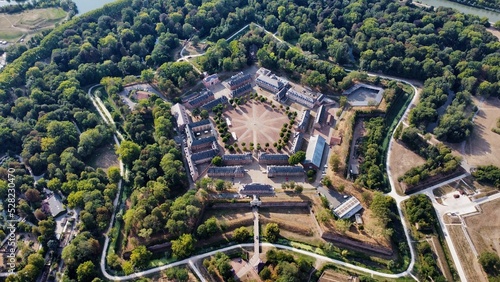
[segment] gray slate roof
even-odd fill
[[[209,137],[198,139],[193,141],[191,145],[192,147],[204,144],[211,143],[216,141],[216,138],[213,136],[209,136]]]
[[[215,157],[218,153],[218,150],[212,149],[210,150],[204,151],[196,153],[193,153],[191,156],[192,161],[195,162],[199,160],[207,158],[211,158]]]
[[[226,154],[222,156],[222,160],[224,161],[239,160],[251,160],[252,158],[252,154],[250,153],[246,153],[248,154]]]
[[[203,109],[210,111],[216,106],[219,104],[223,104],[228,102],[228,100],[226,96],[221,96],[223,97],[218,98],[203,105],[200,107]]]

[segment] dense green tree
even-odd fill
[[[93,280],[97,275],[96,268],[93,262],[91,261],[87,261],[79,265],[76,271],[77,276],[77,280],[80,282],[88,282],[93,281]]]
[[[216,217],[212,217],[208,219],[205,222],[198,226],[197,231],[197,233],[198,237],[202,238],[206,238],[211,236],[215,234],[216,232],[220,231],[220,229],[218,225]]]
[[[496,277],[500,276],[500,258],[497,253],[491,252],[485,252],[480,254],[479,258],[479,262],[483,268],[483,270],[489,275],[487,276]]]
[[[318,39],[313,36],[313,34],[309,33],[303,33],[305,34],[301,34],[299,39],[298,42],[301,48],[306,51],[310,51],[314,53],[318,53],[321,51],[322,47],[322,42]]]
[[[92,237],[90,232],[81,232],[72,240],[70,244],[65,247],[62,252],[61,256],[65,263],[71,269],[76,270],[79,265],[87,261],[93,261],[99,257],[100,251],[100,245],[98,241]]]
[[[206,110],[202,110],[200,113],[200,117],[203,119],[208,119],[209,115],[208,111]]]
[[[280,230],[278,224],[276,223],[269,223],[265,226],[263,234],[267,240],[268,241],[272,243],[276,242],[279,237]]]
[[[87,130],[80,135],[78,146],[78,154],[83,157],[86,157],[93,153],[93,151],[100,147],[100,146],[111,138],[111,133],[109,129],[102,125],[95,128]]]
[[[387,226],[387,225],[392,219],[393,215],[391,209],[394,204],[394,200],[390,197],[386,196],[379,192],[376,192],[373,197],[372,202],[370,205],[370,209],[372,212],[374,217],[375,217],[381,222],[382,226]]]
[[[294,154],[289,157],[288,162],[291,165],[295,165],[300,163],[304,161],[306,156],[305,152],[303,151],[298,151],[298,152]]]
[[[418,195],[413,195],[407,200],[405,205],[408,216],[410,223],[414,224],[418,223],[421,228],[430,227],[428,228],[433,228],[437,221],[431,201],[423,194]]]
[[[131,141],[124,140],[126,141],[121,142],[120,146],[117,149],[117,153],[122,161],[127,165],[130,166],[134,160],[138,158],[140,154],[141,149],[139,145]]]
[[[223,164],[223,162],[222,157],[218,156],[215,156],[212,160],[212,162],[211,160],[212,165],[218,166],[222,166]]]
[[[299,35],[297,32],[295,27],[285,22],[283,22],[279,25],[278,30],[279,34],[283,37],[284,40],[288,41],[297,39],[299,36]]]
[[[222,191],[226,189],[227,187],[226,183],[225,181],[221,179],[217,179],[216,181],[215,179],[214,186],[217,191]]]
[[[472,173],[472,174],[478,181],[492,185],[496,186],[496,187],[500,188],[500,168],[497,167],[492,165],[489,165],[485,166],[478,166]]]
[[[243,226],[238,228],[233,231],[233,239],[238,242],[245,242],[251,235],[247,228]]]
[[[6,49],[7,56],[6,59],[7,63],[11,63],[12,62],[16,59],[20,57],[23,53],[27,51],[27,47],[23,44],[10,44]]]
[[[147,266],[151,257],[152,253],[144,246],[139,246],[133,250],[130,256],[130,262],[138,269],[145,269]]]
[[[184,258],[190,256],[194,250],[194,245],[196,241],[191,234],[183,234],[177,239],[172,241],[172,249],[173,255],[177,257],[178,258]]]
[[[321,73],[315,70],[311,70],[313,71],[307,71],[304,78],[304,82],[310,86],[313,87],[323,87],[326,85],[327,81],[325,74],[321,74]]]
[[[186,268],[175,267],[171,267],[166,270],[165,275],[170,279],[175,279],[180,282],[187,282],[189,278],[188,272]]]
[[[109,169],[108,167],[107,175],[110,182],[114,183],[118,183],[121,178],[120,168],[116,167],[110,167]]]

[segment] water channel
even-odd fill
[[[500,13],[486,10],[478,8],[472,7],[457,3],[446,0],[413,0],[416,2],[431,6],[438,7],[438,6],[449,7],[453,8],[461,12],[476,15],[480,17],[487,17],[490,22],[495,22],[500,21]],[[114,2],[116,0],[73,0],[76,4],[79,10],[80,14],[99,8],[108,3]],[[16,1],[11,1],[11,4],[5,0],[0,0],[0,6],[10,5]]]
[[[463,13],[476,15],[480,17],[487,17],[490,22],[495,22],[500,21],[500,13],[486,10],[457,3],[445,0],[414,0],[414,2],[424,4],[430,6],[438,7],[440,6],[453,8]]]
[[[105,4],[110,3],[116,1],[114,0],[73,0],[77,6],[79,11],[79,15],[87,12],[101,7]],[[5,0],[0,0],[0,6],[13,5],[17,3],[15,1],[11,1],[10,3]]]

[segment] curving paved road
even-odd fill
[[[406,198],[398,195],[391,180],[391,192],[387,194],[396,200],[400,217],[403,225],[407,241],[410,247],[411,259],[408,269],[402,273],[396,274],[389,274],[372,270],[341,261],[333,259],[310,252],[287,246],[265,243],[259,244],[262,246],[275,246],[275,247],[289,250],[307,255],[329,262],[369,274],[389,278],[397,278],[410,276],[419,281],[411,272],[415,263],[415,254],[411,244],[411,238],[401,209],[400,204]],[[205,280],[193,262],[200,259],[211,256],[218,252],[224,252],[236,248],[254,246],[254,244],[242,244],[224,248],[214,251],[199,255],[170,264],[150,269],[125,276],[118,276],[110,275],[106,269],[106,254],[109,244],[109,237],[105,234],[105,241],[100,265],[103,275],[108,279],[116,281],[124,281],[155,273],[171,267],[188,264],[203,282]],[[396,80],[408,84],[413,87],[415,94],[412,100],[400,121],[406,118],[409,111],[418,99],[418,90],[413,83],[408,80],[401,79],[396,77],[381,75],[373,73],[367,73],[371,76],[378,76],[382,78]],[[103,118],[107,117],[114,124],[110,114],[104,106],[99,100],[95,101],[91,99]],[[255,24],[280,42],[284,42],[283,41],[259,25]],[[242,28],[226,39],[229,40],[251,24],[247,24]],[[177,61],[186,60],[188,56],[182,56],[187,45],[181,50],[181,58]],[[108,231],[110,230],[114,219],[115,211],[113,214]],[[102,114],[97,105],[98,103],[104,111]],[[96,85],[89,90],[89,96],[92,98],[90,92]],[[392,140],[389,145],[389,153],[391,146]],[[388,174],[390,174],[390,170],[388,166]],[[418,85],[420,82],[413,82]],[[200,56],[204,54],[193,55]]]
[[[430,198],[437,215],[444,237],[450,251],[456,269],[461,281],[467,281],[467,279],[456,249],[449,235],[446,224],[444,222],[444,216],[449,213],[460,213],[460,211],[468,210],[472,207],[500,198],[500,193],[492,196],[483,198],[458,207],[449,207],[438,203],[435,198],[432,192],[435,189],[466,177],[469,174],[463,174],[452,179],[445,181],[433,186],[420,191],[414,194],[425,194]],[[404,218],[401,209],[401,202],[402,202],[410,197],[406,195],[404,196],[399,195],[396,191],[391,172],[389,161],[391,157],[391,150],[394,139],[393,137],[394,133],[393,131],[388,149],[388,154],[386,160],[387,173],[391,187],[391,191],[385,195],[390,196],[395,199],[398,207],[398,211],[402,219]],[[419,96],[418,90],[414,84],[421,86],[421,83],[414,83],[416,82],[397,78],[391,76],[387,76],[370,73],[368,74],[371,76],[377,75],[381,77],[398,81],[405,83],[413,87],[415,94],[412,100],[406,110],[402,118],[396,127],[405,121],[410,110],[415,106]],[[411,241],[408,231],[406,220],[402,220],[402,222],[410,248],[412,260],[409,269],[413,268],[415,255],[410,243]]]
[[[275,247],[280,249],[284,249],[310,256],[323,261],[328,262],[369,274],[387,278],[398,278],[410,276],[419,281],[411,272],[415,263],[415,253],[412,247],[412,243],[407,224],[401,209],[401,202],[407,199],[409,196],[401,196],[397,194],[391,175],[389,163],[393,138],[390,139],[388,153],[386,162],[387,172],[391,187],[391,191],[385,195],[390,196],[396,200],[398,211],[410,250],[411,260],[407,270],[401,273],[395,274],[390,274],[376,271],[320,255],[307,251],[288,246],[268,243],[260,243],[260,246]],[[114,222],[117,207],[122,187],[122,182],[120,179],[119,186],[119,190],[115,199],[113,202],[114,208],[110,224],[106,233],[100,264],[101,271],[106,278],[113,281],[124,281],[142,277],[148,275],[173,267],[188,264],[202,281],[206,281],[193,262],[213,255],[218,252],[225,252],[237,248],[256,246],[254,243],[241,244],[223,248],[213,251],[198,255],[173,263],[124,276],[118,276],[109,274],[106,269],[106,255],[109,244],[109,239],[108,234]],[[416,103],[418,99],[418,89],[414,84],[419,84],[421,83],[391,76],[381,75],[374,73],[368,73],[368,75],[399,81],[408,84],[413,88],[415,93],[412,100],[398,124],[398,125],[405,120],[410,110]],[[89,89],[88,94],[103,120],[108,124],[115,124],[109,112],[99,98],[92,95],[91,90],[99,85],[94,85]],[[446,240],[451,250],[452,256],[457,266],[461,266],[457,255],[450,238],[447,236],[446,227],[442,221],[442,217],[438,216],[445,235]],[[500,194],[473,202],[474,205],[496,199],[500,198]],[[117,130],[114,136],[115,143],[120,144],[117,136],[124,140],[122,135]],[[260,25],[256,24],[259,27],[279,41],[284,42],[270,32],[266,30]],[[458,269],[459,275],[462,280],[466,281],[465,276],[462,269]],[[122,163],[120,160],[120,170],[122,177],[126,174]],[[186,60],[186,56],[182,56],[186,46],[185,45],[181,51],[181,58],[177,61]],[[431,187],[418,193],[428,193],[437,187]],[[248,24],[227,39],[229,40],[248,26]],[[439,210],[434,206],[440,215],[445,210]],[[191,57],[204,55],[203,54],[193,55]],[[433,204],[437,203],[432,196]],[[0,273],[1,278],[6,273]],[[352,71],[347,68],[346,71]]]
[[[114,223],[119,200],[122,190],[122,179],[118,183],[118,190],[115,198],[113,201],[113,210],[112,215],[109,226],[104,235],[105,239],[103,250],[101,257],[100,264],[101,270],[103,274],[107,274],[106,269],[106,255],[109,245],[109,237],[108,235]],[[88,93],[87,93],[92,102],[99,113],[103,121],[107,124],[115,126],[115,123],[111,115],[105,106],[99,98],[92,95],[92,90],[101,84],[97,84],[89,88]],[[120,146],[120,140],[116,137],[119,136],[123,142],[124,138],[117,129],[113,137],[113,138],[117,146]],[[122,178],[125,177],[126,172],[123,163],[121,159],[119,159],[120,174]]]
[[[206,281],[194,265],[194,261],[206,258],[214,255],[218,252],[226,252],[234,249],[241,248],[253,247],[254,243],[245,243],[231,246],[198,255],[176,262],[166,265],[143,271],[124,276],[117,276],[111,275],[106,272],[102,272],[106,278],[113,281],[125,281],[138,278],[158,272],[169,268],[187,264],[194,268],[196,273],[202,281]],[[322,261],[339,265],[348,268],[372,275],[387,278],[398,278],[405,277],[411,274],[407,271],[397,274],[392,274],[384,273],[365,268],[346,262],[334,259],[314,253],[288,246],[278,244],[266,243],[260,243],[260,246],[269,247],[274,247],[279,249],[283,249],[291,251],[310,256]]]
[[[415,251],[412,244],[412,239],[410,235],[406,220],[402,211],[401,207],[401,203],[409,197],[407,195],[406,197],[398,195],[395,186],[393,182],[392,177],[391,171],[389,163],[391,151],[393,140],[394,130],[389,141],[388,151],[386,159],[386,168],[391,188],[390,192],[385,195],[392,197],[396,202],[398,211],[410,251],[410,257],[411,255],[410,263],[406,272],[413,278],[418,281],[418,280],[411,272],[414,268],[416,257]],[[396,127],[397,128],[406,118],[411,108],[415,105],[418,100],[419,94],[417,87],[413,84],[407,80],[402,79],[389,76],[380,75],[372,73],[368,73],[368,75],[373,76],[378,76],[382,78],[389,79],[401,82],[410,85],[414,91],[414,95],[410,103],[401,118]]]
[[[390,274],[376,271],[313,253],[288,246],[266,243],[260,243],[260,246],[273,246],[277,248],[284,249],[310,256],[323,261],[332,263],[372,275],[388,278],[397,278],[410,276],[419,281],[411,272],[415,263],[415,253],[412,247],[411,239],[404,216],[401,209],[401,202],[408,198],[408,196],[401,196],[396,193],[391,176],[390,168],[388,162],[390,155],[393,137],[391,138],[386,165],[392,191],[386,194],[392,197],[396,200],[398,210],[410,250],[411,256],[411,260],[408,269],[402,273],[394,274]],[[141,277],[148,275],[173,267],[188,264],[202,281],[206,281],[193,262],[213,255],[218,252],[223,252],[242,247],[255,247],[255,243],[242,244],[231,246],[191,257],[177,262],[124,276],[117,276],[109,274],[106,269],[106,255],[109,244],[109,238],[107,234],[113,225],[118,201],[119,192],[114,201],[115,209],[112,216],[108,230],[105,235],[105,240],[100,263],[101,270],[103,274],[107,279],[115,281],[124,281]],[[410,110],[416,103],[418,99],[418,90],[413,83],[408,80],[401,79],[396,77],[381,75],[373,73],[367,73],[371,76],[378,76],[382,78],[396,80],[410,85],[414,90],[415,94],[412,100],[398,124],[402,122],[407,116]],[[112,117],[100,100],[91,95],[91,90],[98,85],[95,85],[90,88],[88,93],[94,105],[105,122],[109,124],[114,124]],[[259,25],[257,25],[279,41],[283,41]],[[228,38],[228,40],[249,26],[247,25]],[[123,165],[120,161],[120,166],[122,177],[124,174]],[[184,56],[178,60],[185,60],[187,56]],[[114,136],[116,142],[119,146],[119,140]],[[121,180],[118,187],[121,192]],[[119,137],[123,138],[119,132],[116,132]],[[186,47],[181,50],[182,55]],[[194,55],[201,56],[204,54]]]
[[[88,90],[87,94],[91,100],[95,108],[96,108],[100,115],[102,120],[107,124],[112,125],[116,128],[116,124],[112,117],[112,116],[100,98],[95,96],[92,94],[92,90],[96,87],[100,86],[100,84],[96,84],[92,86]],[[121,141],[125,140],[122,134],[117,130],[116,129],[114,139],[118,146],[119,142],[115,139],[118,139],[116,137],[120,138]]]
[[[389,278],[397,278],[410,276],[419,281],[411,272],[415,263],[415,253],[412,247],[411,239],[400,203],[408,197],[399,196],[396,192],[390,176],[391,192],[387,194],[395,199],[398,207],[398,211],[410,249],[411,259],[408,269],[406,271],[396,274],[390,274],[376,271],[344,262],[306,251],[287,246],[267,243],[260,243],[260,246],[271,246],[296,252],[314,257],[321,260],[339,265],[362,272],[372,275]],[[107,279],[117,281],[124,281],[155,273],[169,268],[181,265],[188,264],[203,282],[203,277],[193,262],[213,255],[218,252],[224,252],[236,248],[256,246],[254,243],[242,244],[224,248],[203,254],[194,256],[174,263],[150,269],[125,276],[119,276],[111,275],[107,272],[105,263],[106,253],[109,243],[109,239],[106,234],[104,247],[100,265],[102,273]],[[396,80],[408,84],[413,87],[415,94],[411,102],[405,112],[400,122],[405,119],[409,111],[418,99],[418,90],[414,84],[407,80],[371,73],[367,73],[372,76],[378,76],[382,78]],[[389,166],[387,166],[389,176],[390,172]],[[114,213],[111,221],[114,222]],[[392,140],[389,145],[391,149]],[[247,27],[247,25],[238,32]]]
[[[119,190],[113,203],[114,209],[109,227],[105,234],[105,240],[100,262],[100,267],[103,274],[107,279],[114,281],[124,281],[141,277],[148,275],[173,267],[181,265],[188,264],[202,281],[206,281],[193,262],[213,255],[218,252],[223,252],[237,248],[254,246],[254,243],[242,244],[231,246],[188,258],[177,262],[124,276],[119,276],[108,274],[106,267],[106,255],[109,245],[109,239],[108,234],[114,222],[120,193],[122,188],[121,181],[119,183]],[[389,274],[372,270],[310,252],[283,245],[264,243],[260,243],[260,246],[271,246],[292,251],[311,256],[317,259],[332,263],[362,272],[388,278],[397,278],[410,276],[417,280],[411,273],[415,262],[415,254],[410,246],[411,258],[411,262],[407,270],[401,273],[395,274]],[[99,98],[94,96],[90,92],[99,85],[94,85],[89,89],[88,94],[103,120],[108,124],[115,124],[111,115]],[[391,192],[387,194],[395,199],[398,204],[398,211],[400,215],[409,246],[411,245],[411,241],[403,214],[400,207],[400,203],[406,198],[398,195],[395,191],[394,186],[391,179]],[[383,78],[396,80],[411,85],[416,93],[418,89],[409,81],[393,77],[369,73],[369,75],[375,76],[379,76]],[[402,119],[406,116],[410,108],[417,100],[417,93],[415,94],[412,102],[405,112]],[[266,30],[261,25],[255,24],[259,27],[282,43],[282,40],[278,38],[272,33]],[[120,133],[117,130],[114,139],[118,146],[120,142],[116,136],[124,140]],[[122,162],[120,160],[120,170],[123,178],[125,171]],[[228,38],[229,39],[249,26],[247,25]],[[180,60],[184,59],[188,56],[183,56]],[[181,55],[184,51],[185,47],[181,51]],[[390,174],[389,166],[388,168],[388,174]],[[198,56],[204,55],[200,53]],[[389,147],[391,146],[391,141]]]

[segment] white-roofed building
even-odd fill
[[[333,210],[333,212],[338,218],[343,219],[347,219],[351,217],[361,210],[362,208],[360,201],[356,198],[352,196],[349,199]]]
[[[177,103],[171,107],[171,111],[172,115],[176,118],[177,126],[180,131],[184,131],[186,125],[190,123],[191,122],[189,117],[186,112],[185,107],[181,104]]]
[[[308,146],[306,152],[306,157],[304,162],[304,166],[308,169],[319,169],[321,166],[322,159],[326,144],[326,140],[321,136],[319,135],[315,135],[310,138]]]

